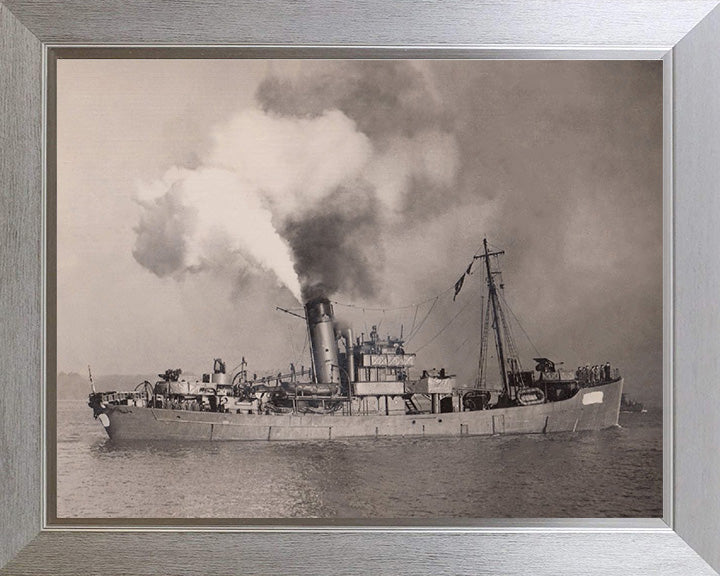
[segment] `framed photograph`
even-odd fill
[[[211,6],[198,27],[190,10],[173,13],[178,29],[157,28],[137,11],[99,16],[65,4],[54,21],[22,1],[0,5],[3,45],[3,141],[8,143],[3,170],[3,251],[6,360],[11,376],[3,409],[3,543],[1,562],[9,572],[157,572],[324,573],[523,573],[529,561],[549,573],[715,573],[720,505],[712,388],[715,267],[711,154],[720,112],[707,98],[720,83],[713,51],[720,19],[714,3],[678,3],[660,17],[655,7],[632,2],[615,5],[607,22],[590,5],[572,8],[583,22],[552,28],[572,11],[550,4],[542,9],[545,26],[528,32],[525,12],[509,29],[497,19],[515,4],[452,9],[440,19],[431,6],[414,13],[414,30],[388,29],[380,7],[364,13],[370,32],[361,36],[332,14],[283,15],[271,25],[253,23],[272,9]],[[230,17],[244,19],[238,30],[224,27]],[[169,7],[152,5],[156,23]]]
[[[49,70],[58,160],[48,168],[49,217],[56,222],[56,241],[48,243],[48,283],[55,286],[52,358],[48,357],[48,429],[56,435],[48,444],[48,519],[52,524],[182,520],[302,522],[306,520],[413,522],[486,518],[613,517],[662,518],[662,61],[411,59],[290,59],[242,58],[243,52],[205,50],[206,58],[174,58],[171,50],[139,60],[104,48],[97,58],[73,58],[57,48]],[[503,490],[531,478],[527,490]]]

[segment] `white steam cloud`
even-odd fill
[[[279,281],[291,291],[296,298],[300,299],[300,287],[293,265],[289,246],[273,227],[271,213],[262,203],[260,198],[233,172],[216,168],[202,167],[195,170],[171,168],[160,182],[153,183],[153,189],[160,188],[166,190],[162,195],[151,200],[140,200],[144,212],[137,233],[134,255],[138,261],[159,276],[217,267],[253,265],[274,273]]]
[[[212,145],[195,169],[172,167],[161,179],[143,186],[139,194],[142,211],[133,254],[139,263],[160,277],[232,268],[261,274],[269,272],[301,302],[319,287],[325,293],[372,294],[374,273],[364,253],[387,224],[402,224],[418,187],[441,189],[453,185],[460,160],[454,136],[435,125],[419,123],[416,130],[394,129],[390,123],[386,132],[363,131],[360,124],[337,107],[310,114],[295,111],[283,114],[257,106],[243,111],[213,131]],[[373,266],[381,265],[382,258],[373,257]]]

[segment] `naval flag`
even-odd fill
[[[470,262],[470,263],[465,272],[454,285],[454,293],[453,300],[454,302],[462,287],[464,283],[464,279],[466,275],[470,275],[474,260]]]
[[[463,274],[455,284],[454,289],[454,293],[453,300],[454,302],[456,298],[460,291],[462,287],[464,282],[465,274]]]

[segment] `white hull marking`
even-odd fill
[[[583,394],[582,403],[584,405],[599,404],[603,403],[603,399],[604,395],[603,391],[595,391],[587,393]]]

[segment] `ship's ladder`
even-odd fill
[[[420,409],[419,408],[415,403],[412,397],[411,396],[404,399],[406,408],[406,412],[409,414],[416,414],[420,413]]]

